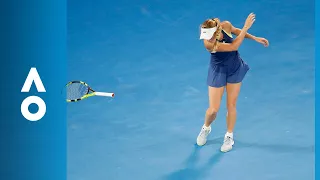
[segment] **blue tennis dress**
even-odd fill
[[[226,86],[227,83],[241,83],[244,78],[248,70],[250,69],[248,65],[242,60],[238,51],[233,51],[231,52],[211,52],[211,58],[209,68],[208,70],[207,85],[213,87],[221,87]],[[222,30],[223,35],[223,39],[219,41],[222,43],[231,43],[233,42],[233,38]]]

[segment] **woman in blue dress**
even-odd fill
[[[207,137],[211,131],[211,124],[215,119],[220,107],[220,103],[225,89],[227,94],[227,131],[225,135],[223,144],[221,147],[221,152],[227,152],[231,150],[233,145],[234,145],[233,132],[236,120],[236,103],[240,91],[241,83],[250,67],[241,59],[238,49],[246,37],[262,44],[266,47],[268,47],[269,43],[265,38],[256,37],[248,33],[247,32],[255,21],[255,14],[251,13],[247,18],[242,29],[236,28],[228,21],[219,22],[221,21],[217,18],[206,20],[201,26],[201,32],[200,37],[204,42],[204,46],[211,54],[211,58],[209,67],[207,80],[209,99],[209,107],[206,112],[204,125],[202,127],[197,139],[197,144],[200,146],[206,145]],[[232,38],[232,34],[238,36],[234,39]]]

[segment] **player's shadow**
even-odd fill
[[[196,166],[197,163],[199,159],[199,153],[202,147],[200,147],[196,145],[195,144],[192,152],[188,157],[185,162],[183,168],[173,172],[163,178],[165,180],[202,180],[206,175],[212,168],[212,167],[220,161],[223,156],[223,153],[221,153],[219,148],[217,151],[213,151],[213,155],[208,159],[206,163],[200,166]],[[223,138],[216,138],[218,139],[208,140],[206,146],[216,144],[218,143],[221,144],[221,139]]]
[[[212,168],[215,165],[220,161],[224,154],[218,148],[213,154],[206,163],[200,166],[196,166],[199,159],[198,155],[202,147],[195,145],[191,154],[189,155],[184,164],[184,167],[178,170],[171,173],[163,178],[165,180],[201,180],[205,178],[207,174]],[[314,153],[314,145],[308,146],[298,146],[282,144],[273,144],[251,143],[237,140],[235,145],[234,150],[245,148],[254,148],[273,152],[282,153],[294,152],[295,153]],[[223,137],[208,140],[206,146],[221,144],[223,141]]]

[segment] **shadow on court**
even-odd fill
[[[199,160],[199,153],[203,147],[200,147],[195,144],[192,152],[189,156],[185,161],[184,166],[184,168],[178,170],[171,173],[163,178],[165,180],[199,180],[203,179],[206,175],[222,158],[224,154],[218,150],[217,150],[211,153],[214,154],[210,157],[206,163],[198,167],[196,165]],[[221,142],[222,138],[218,137],[220,138],[213,139],[208,141],[206,145],[207,146],[215,144],[221,144]]]
[[[200,147],[195,144],[192,152],[186,160],[185,159],[184,168],[178,170],[171,173],[163,178],[165,180],[200,180],[205,178],[208,172],[217,164],[218,164],[223,157],[225,153],[221,153],[219,149],[211,153],[213,154],[206,163],[200,166],[195,166],[199,160],[199,153],[203,147]],[[289,145],[283,144],[273,144],[253,143],[241,141],[237,140],[233,151],[235,151],[246,148],[262,150],[263,151],[268,151],[274,153],[289,153],[310,154],[314,154],[314,145],[308,146]],[[223,137],[219,137],[214,139],[208,140],[205,146],[216,145],[220,145],[223,140]],[[231,153],[233,152],[228,152]]]

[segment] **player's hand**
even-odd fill
[[[255,14],[254,13],[250,13],[247,18],[244,25],[244,29],[247,29],[248,31],[249,27],[250,29],[253,24],[255,20]]]
[[[264,47],[268,47],[269,45],[269,43],[267,39],[261,37],[257,37],[256,39],[255,37],[255,41],[259,43],[264,45]]]

